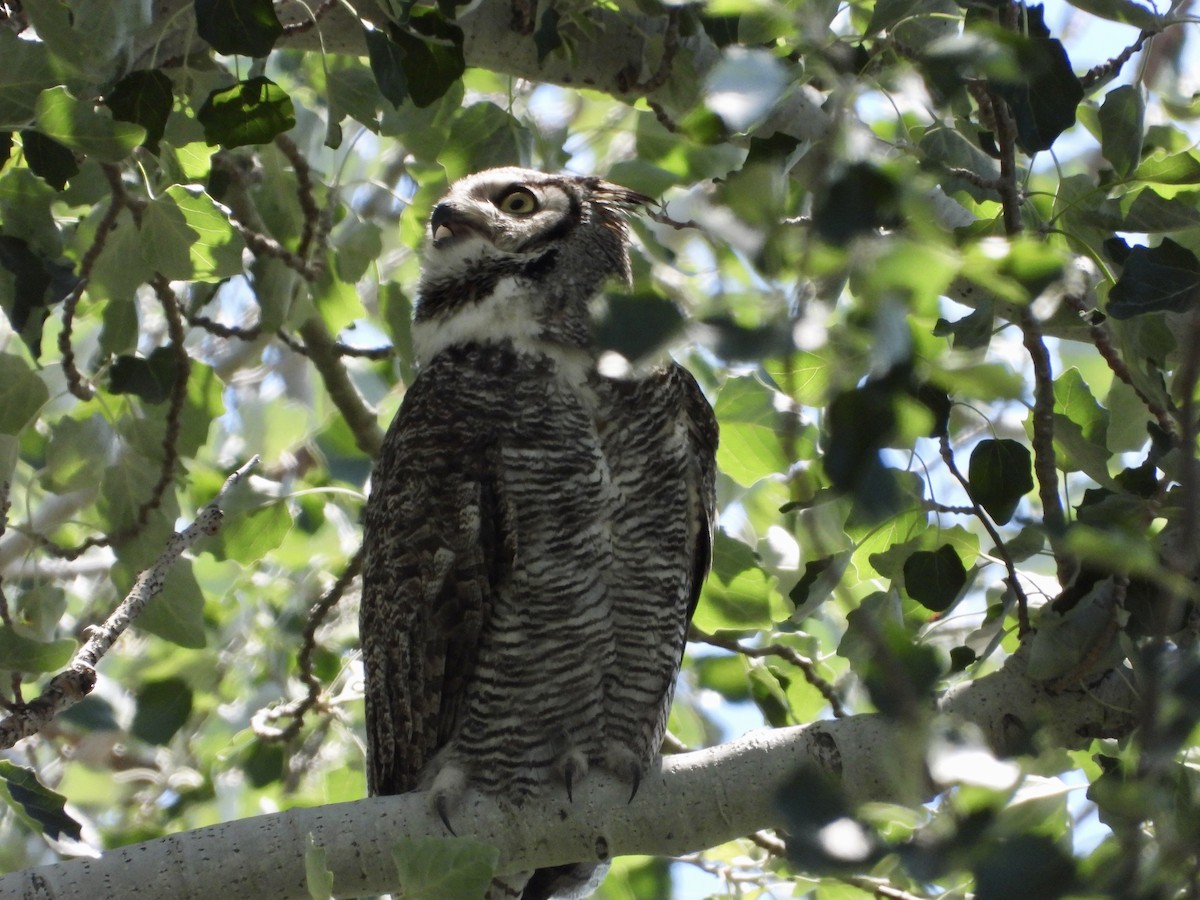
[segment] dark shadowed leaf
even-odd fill
[[[117,357],[109,372],[109,392],[116,394],[134,394],[149,403],[162,403],[169,397],[178,371],[178,363],[173,348],[163,347],[154,349],[149,358],[124,355]]]
[[[211,93],[196,115],[204,128],[205,139],[209,145],[220,145],[227,149],[245,145],[266,143],[295,126],[295,114],[291,98],[272,81],[264,77],[257,77]]]
[[[1155,311],[1183,312],[1192,307],[1200,295],[1200,261],[1192,251],[1168,238],[1164,238],[1157,247],[1135,246],[1127,249],[1120,278],[1110,291],[1107,312],[1116,319],[1125,319]],[[1112,254],[1117,244],[1113,242],[1104,248]]]
[[[194,8],[199,36],[221,54],[261,57],[269,54],[275,42],[283,33],[283,27],[276,16],[272,0],[194,0]]]
[[[910,555],[903,565],[905,589],[911,597],[933,612],[944,612],[953,604],[966,582],[966,571],[958,554],[950,544],[944,544],[935,551],[918,550]]]
[[[1011,439],[984,439],[975,447],[971,454],[968,475],[972,496],[989,514],[997,524],[1006,524],[1011,518],[1020,500],[1033,486],[1031,455],[1025,446]]]
[[[1142,144],[1145,104],[1140,88],[1129,85],[1122,85],[1109,92],[1099,111],[1102,153],[1119,176],[1127,176],[1135,170],[1140,161]]]
[[[104,100],[116,120],[138,124],[146,130],[146,136],[142,144],[151,152],[157,153],[173,104],[172,80],[160,70],[137,70],[122,78]]]
[[[364,33],[371,70],[381,93],[394,107],[400,107],[408,96],[408,82],[403,63],[405,51],[382,30],[373,28],[365,28]]]
[[[78,284],[79,279],[69,266],[42,257],[31,249],[27,242],[19,238],[0,235],[0,266],[13,274],[13,285],[11,299],[6,294],[2,305],[13,329],[19,333],[35,359],[39,358],[43,324],[49,313],[48,307],[61,302]]]
[[[558,30],[560,14],[553,5],[547,5],[539,17],[538,25],[534,35],[534,39],[537,50],[537,56],[539,67],[543,62],[545,57],[562,46],[563,42]]]
[[[683,323],[683,317],[675,304],[653,292],[643,292],[635,294],[608,294],[605,298],[604,312],[594,324],[592,345],[599,351],[614,351],[634,363],[663,345],[677,334]]]
[[[891,227],[899,222],[899,189],[891,178],[874,166],[866,163],[856,163],[828,186],[824,196],[813,211],[813,221],[819,235],[831,244],[843,245],[856,235],[871,232],[882,227]]]
[[[36,174],[57,190],[62,191],[69,180],[77,174],[79,170],[73,150],[35,130],[28,129],[21,131],[22,148],[29,168]]]
[[[82,825],[65,811],[66,798],[41,784],[33,770],[18,766],[7,760],[0,760],[0,794],[17,816],[33,829],[55,840],[64,835],[75,840],[81,840]]]
[[[1045,25],[1043,5],[1025,6],[1025,21],[1029,37],[1012,38],[1021,75],[1021,81],[1002,79],[994,80],[995,89],[1009,104],[1016,122],[1018,146],[1026,153],[1049,149],[1060,134],[1075,123],[1076,110],[1084,95],[1082,85],[1072,69],[1067,53],[1060,41],[1049,37],[1050,32]]]
[[[975,897],[979,900],[1011,900],[1016,897],[1036,897],[1040,900],[1053,900],[1070,892],[1075,882],[1075,866],[1070,856],[1050,838],[1032,834],[1025,834],[1001,841],[989,848],[975,867]]]
[[[193,696],[191,687],[179,677],[144,683],[138,691],[136,699],[137,708],[131,728],[132,733],[140,739],[152,744],[163,745],[183,726],[192,710]]]

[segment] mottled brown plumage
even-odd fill
[[[610,278],[628,279],[625,214],[648,198],[596,179],[498,168],[459,181],[433,212],[413,329],[420,371],[384,441],[366,512],[364,586],[360,624],[366,673],[368,780],[373,795],[424,789],[448,821],[468,784],[515,805],[546,791],[570,791],[593,767],[608,769],[635,787],[660,747],[690,617],[709,562],[714,502],[715,419],[697,384],[683,368],[672,364],[644,376],[616,379],[598,374],[589,341],[589,304]],[[581,897],[597,880],[590,864],[496,879],[489,897]]]

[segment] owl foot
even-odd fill
[[[429,802],[451,835],[458,836],[449,821],[450,812],[456,811],[467,786],[466,772],[454,765],[446,765],[439,770],[429,790]]]
[[[576,748],[564,755],[559,764],[569,801],[574,802],[572,793],[574,785],[587,775],[589,767],[586,755]]]
[[[605,768],[611,772],[621,780],[631,785],[631,791],[627,802],[631,802],[637,794],[643,775],[643,765],[641,761],[628,747],[618,746],[609,749],[606,755]]]

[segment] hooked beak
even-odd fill
[[[430,230],[434,246],[440,248],[474,233],[483,236],[483,230],[479,223],[470,218],[468,214],[450,204],[442,203],[434,208],[430,221]]]

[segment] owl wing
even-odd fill
[[[423,768],[453,733],[463,695],[475,666],[480,641],[496,590],[511,570],[515,536],[499,476],[499,445],[493,426],[497,415],[478,406],[479,386],[461,386],[462,374],[435,363],[415,381],[386,437],[375,470],[365,517],[363,591],[359,618],[365,675],[369,792],[373,795],[402,793],[416,788]]]
[[[706,577],[711,566],[713,541],[716,522],[716,454],[719,437],[718,425],[714,412],[693,375],[681,366],[674,365],[674,373],[679,382],[683,400],[682,407],[687,424],[688,435],[691,446],[692,471],[690,475],[696,492],[694,515],[698,520],[691,560],[692,574],[687,615],[687,622],[691,621]]]

